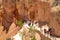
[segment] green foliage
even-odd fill
[[[34,30],[33,26],[30,26],[29,31],[33,31]]]
[[[35,36],[33,37],[32,38],[31,40],[36,40]]]
[[[7,38],[6,40],[11,40],[11,38]]]
[[[30,26],[29,31],[30,32],[36,32],[36,28],[34,26]]]
[[[47,40],[49,40],[49,38],[44,38]]]
[[[35,31],[36,33],[35,29],[36,31],[35,27],[31,26],[30,25],[29,31],[32,35],[32,36],[31,40],[36,40],[35,35]]]
[[[23,37],[25,36],[25,40],[36,40],[35,35],[36,30],[35,32],[36,28],[34,26],[30,26],[28,34],[27,34],[24,32],[20,32],[19,35]]]
[[[22,24],[22,20],[18,20],[17,22],[17,26],[21,26]]]

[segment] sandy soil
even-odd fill
[[[3,31],[3,26],[0,26],[0,40],[6,40],[6,39],[11,37],[17,33],[19,29],[19,27],[16,27],[14,23],[13,23],[10,28],[8,33],[6,35],[5,30],[3,33],[2,29]]]
[[[3,31],[3,26],[0,26],[0,40],[6,40],[8,38],[12,38],[12,40],[14,39],[12,37],[18,33],[19,29],[19,27],[16,27],[16,26],[13,22],[10,28],[8,33],[6,35],[5,30],[3,33],[2,29]],[[46,39],[50,40],[50,39],[44,36],[39,32],[37,32],[35,36],[36,36],[37,40],[40,40],[38,39],[43,40],[48,40]],[[25,31],[26,31],[25,27],[24,30]]]

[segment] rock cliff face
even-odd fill
[[[3,31],[6,30],[6,34],[7,33],[9,29],[11,24],[12,24],[14,15],[13,15],[15,7],[14,3],[15,5],[15,1],[13,0],[2,0],[3,12],[2,20],[2,24],[4,27]]]

